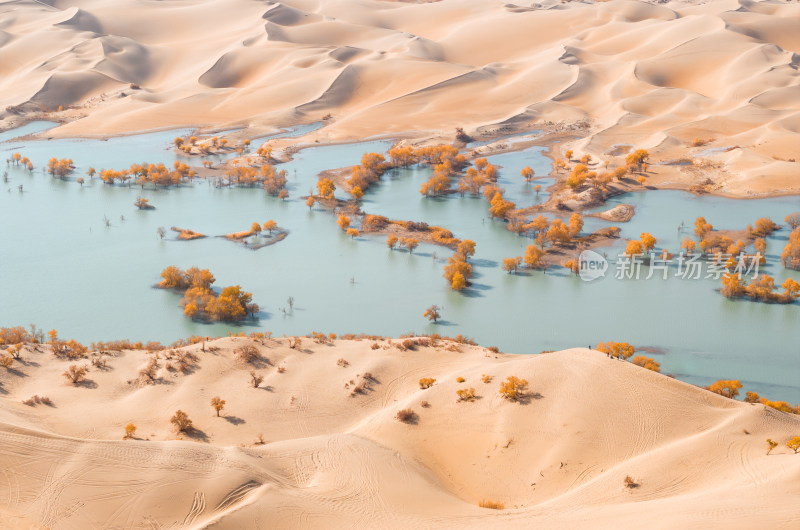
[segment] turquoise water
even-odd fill
[[[357,164],[365,151],[385,151],[391,145],[384,141],[304,149],[282,167],[287,170],[291,197],[287,202],[268,196],[261,189],[214,189],[206,181],[167,190],[104,186],[96,179],[79,186],[74,177],[61,182],[41,172],[49,156],[73,157],[77,177],[89,166],[124,168],[135,162],[173,162],[170,143],[180,130],[107,140],[50,140],[0,143],[0,160],[17,150],[31,158],[35,172],[9,167],[9,182],[0,183],[0,325],[35,324],[58,329],[62,336],[87,341],[126,338],[170,342],[191,335],[226,335],[229,332],[271,330],[280,335],[315,331],[393,335],[410,332],[461,333],[508,352],[530,353],[620,339],[639,346],[663,347],[665,353],[654,355],[664,371],[695,384],[707,384],[719,378],[740,378],[747,389],[770,397],[800,403],[800,307],[727,300],[716,291],[719,281],[683,279],[625,281],[613,279],[615,247],[604,250],[612,260],[610,276],[587,284],[562,269],[508,275],[499,268],[503,258],[522,255],[530,241],[506,231],[503,222],[488,220],[486,200],[455,196],[425,199],[418,191],[431,172],[420,167],[388,172],[363,200],[364,211],[451,228],[456,236],[477,241],[474,286],[461,294],[450,290],[441,274],[450,250],[422,244],[415,252],[388,251],[384,237],[349,238],[338,229],[332,213],[316,207],[311,212],[299,197],[314,187],[320,170]],[[625,236],[650,231],[672,251],[683,236],[688,235],[695,217],[703,214],[717,228],[743,228],[761,215],[780,221],[788,212],[800,210],[798,198],[734,201],[673,191],[639,193],[615,198],[611,203],[635,204],[638,213],[630,223],[620,225]],[[167,265],[208,267],[217,277],[217,286],[239,284],[252,292],[262,311],[258,320],[239,325],[193,323],[182,315],[178,294],[152,288]],[[159,225],[186,227],[214,237],[272,219],[290,232],[283,242],[254,251],[217,237],[178,242],[171,231],[162,242],[156,232]],[[503,167],[499,182],[518,205],[535,204],[534,184],[523,184],[518,170],[531,164],[538,176],[550,171],[540,148],[490,157],[490,161]],[[421,317],[431,303],[442,307],[445,322],[433,326]],[[786,230],[768,240],[768,255],[773,261],[786,242]],[[768,265],[767,272],[779,281],[799,274]],[[132,204],[139,194],[149,199],[156,210],[139,211]],[[587,217],[587,230],[610,224]],[[289,295],[295,299],[294,311],[284,313]],[[686,222],[686,234],[678,234],[679,223]]]

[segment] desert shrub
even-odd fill
[[[460,389],[456,391],[458,398],[457,402],[466,401],[474,401],[476,397],[476,393],[474,388],[468,388],[464,389]]]
[[[502,397],[509,400],[514,401],[518,400],[524,396],[528,384],[528,380],[521,379],[515,376],[510,376],[501,384],[499,392]]]
[[[239,347],[234,350],[234,354],[237,359],[242,362],[247,363],[251,363],[259,359],[260,355],[258,349],[254,345],[250,344],[246,344]]]
[[[192,427],[192,421],[184,411],[178,409],[170,421],[178,432],[188,432]]]
[[[411,339],[407,339],[402,342],[403,347],[408,350],[416,350],[417,342]]]
[[[624,479],[624,484],[626,488],[628,488],[632,489],[637,487],[640,485],[629,475],[627,475]]]
[[[760,397],[757,393],[752,391],[747,391],[749,392],[746,392],[745,402],[750,403],[758,403],[760,399]]]
[[[302,339],[299,337],[290,337],[289,340],[289,347],[292,349],[298,349],[302,344]]]
[[[417,416],[415,412],[411,409],[402,409],[396,413],[396,419],[404,423],[411,423],[415,421]]]
[[[786,443],[787,447],[793,450],[793,451],[796,455],[800,450],[800,436],[796,436],[792,438]]]
[[[460,376],[455,380],[459,383],[461,383],[465,382],[465,378]]]
[[[23,400],[22,403],[29,406],[34,406],[40,404],[49,405],[47,406],[52,406],[53,403],[51,399],[45,396],[34,395],[27,399],[28,400]]]
[[[494,347],[488,347],[487,350],[493,353],[498,353],[500,352],[498,347]]]
[[[425,389],[429,388],[436,382],[436,378],[421,378],[418,382],[421,389]]]
[[[7,369],[10,369],[12,365],[14,360],[13,357],[6,355],[1,355],[0,358],[0,366]]]
[[[250,378],[250,383],[253,388],[258,388],[261,383],[263,382],[264,378],[263,376],[259,374],[252,370],[249,372]]]
[[[76,365],[72,365],[62,374],[71,384],[76,385],[85,380],[85,377],[87,373],[87,369],[84,367],[79,367]]]
[[[377,343],[373,343],[370,348],[373,350],[375,350],[380,349],[380,345]]]
[[[136,427],[133,423],[128,423],[125,427],[125,434],[124,438],[128,439],[133,438],[137,428]]]
[[[767,446],[768,444],[768,449],[766,454],[769,455],[774,448],[777,447],[778,443],[769,438],[766,440]]]
[[[485,383],[489,383],[492,381],[493,377],[493,376],[485,374],[484,373],[481,377],[482,382]]]
[[[140,370],[139,373],[140,380],[148,384],[154,383],[157,378],[157,374],[159,366],[157,358],[153,357],[148,360],[146,367]]]
[[[284,373],[286,371],[286,367],[284,366],[281,366],[277,367],[277,372],[280,373]]]
[[[488,500],[484,499],[479,502],[479,507],[500,510],[504,509],[504,504],[500,502],[496,501]]]
[[[347,360],[343,358],[339,358],[336,364],[341,367],[346,367],[350,364]]]
[[[421,400],[420,406],[424,408],[429,408],[430,406],[429,402],[424,400],[422,402]]]
[[[330,342],[332,338],[328,338],[330,337],[324,333],[320,332],[312,332],[312,338],[316,343],[321,344],[325,344]]]

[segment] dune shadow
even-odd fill
[[[94,380],[90,379],[84,379],[84,380],[74,383],[72,383],[72,386],[85,388],[88,389],[94,389],[99,388],[97,384]]]

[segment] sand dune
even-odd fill
[[[186,374],[168,370],[164,351],[155,384],[137,383],[137,373],[153,355],[138,351],[113,352],[105,369],[90,368],[86,385],[66,385],[61,374],[71,362],[54,359],[50,351],[27,349],[15,371],[3,375],[0,415],[0,451],[4,480],[0,482],[0,522],[10,528],[125,528],[138,527],[235,528],[360,527],[383,528],[404,526],[481,528],[518,524],[549,528],[577,527],[590,520],[599,527],[623,527],[647,517],[649,528],[701,528],[724,523],[732,528],[787,527],[800,516],[800,458],[782,445],[767,457],[765,438],[784,441],[800,432],[799,418],[761,406],[733,401],[590,350],[577,349],[537,356],[504,355],[464,345],[456,352],[449,342],[402,352],[385,341],[337,341],[323,346],[306,340],[300,350],[289,348],[286,338],[257,344],[261,357],[254,368],[266,377],[260,388],[248,386],[250,366],[235,359],[232,350],[253,340],[227,337],[208,344],[213,351],[201,352],[201,345],[186,347],[200,358]],[[520,403],[507,402],[498,395],[499,382],[512,374],[529,380],[529,395]],[[177,440],[168,420],[179,407],[189,414],[198,430]],[[456,402],[456,388],[474,387],[479,398],[473,402]],[[413,408],[418,418],[410,425],[394,419],[398,409]],[[217,394],[227,401],[221,417],[216,417],[208,402]],[[53,406],[20,403],[35,394],[51,397]],[[371,382],[363,394],[349,394],[367,371]],[[504,503],[503,511],[478,507],[483,498]],[[434,386],[422,391],[416,381],[424,376],[438,379]],[[126,423],[137,425],[135,440],[122,440]],[[628,474],[640,485],[631,489],[622,485]],[[493,377],[490,383],[480,381],[484,373]]]
[[[212,0],[201,3],[92,0],[40,2],[18,0],[0,4],[0,74],[0,128],[9,127],[28,116],[47,116],[66,122],[55,135],[110,134],[162,127],[250,125],[255,132],[332,115],[336,118],[302,141],[348,141],[380,134],[451,137],[455,126],[474,133],[499,124],[532,130],[544,122],[563,123],[587,122],[590,126],[570,147],[598,158],[621,142],[652,150],[655,162],[696,155],[689,144],[698,136],[716,146],[737,145],[744,157],[711,156],[717,170],[707,170],[726,194],[743,195],[800,191],[797,163],[800,75],[798,71],[800,4],[741,0],[647,2],[626,0],[592,3],[547,1],[530,7],[474,0],[448,0],[430,3],[367,1],[353,3],[322,0],[255,1],[251,0]],[[650,185],[673,182],[691,186],[693,177],[672,166],[657,166]]]

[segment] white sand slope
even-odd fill
[[[457,527],[481,528],[517,525],[550,528],[600,527],[697,528],[792,528],[800,516],[800,457],[782,445],[792,436],[800,435],[800,418],[757,405],[733,401],[589,350],[577,349],[536,356],[497,355],[481,348],[461,346],[460,352],[446,350],[447,344],[405,352],[392,347],[371,349],[372,341],[336,341],[332,346],[305,342],[301,351],[290,349],[285,338],[258,346],[262,357],[256,370],[266,377],[258,390],[247,385],[249,367],[233,358],[233,349],[252,340],[232,337],[213,342],[219,351],[201,353],[199,345],[188,347],[201,358],[187,374],[166,370],[163,355],[156,385],[129,384],[152,355],[135,351],[114,354],[105,370],[91,368],[87,385],[66,385],[61,374],[70,363],[28,348],[13,372],[3,373],[0,415],[0,526],[11,528],[337,528]],[[498,395],[499,382],[511,374],[529,380],[529,397],[520,403],[507,402]],[[198,431],[177,441],[168,420],[179,407],[191,416]],[[369,371],[373,379],[367,392],[350,397],[351,384]],[[475,387],[479,400],[456,403],[456,388]],[[49,396],[55,405],[26,406],[20,402],[34,394]],[[412,408],[418,416],[414,424],[401,423],[393,416],[402,408]],[[217,419],[208,402],[217,394],[228,402]],[[503,511],[477,507],[481,499],[503,502]],[[121,440],[127,422],[137,425],[135,440]],[[435,386],[421,391],[417,382],[422,377],[436,377]],[[782,444],[768,457],[765,438]],[[632,490],[622,485],[628,474],[640,485]],[[482,383],[482,374],[493,375],[492,383]]]
[[[54,133],[61,135],[102,134],[187,125],[247,125],[264,128],[318,119],[329,113],[336,119],[307,140],[353,140],[380,134],[423,132],[451,135],[454,127],[495,129],[501,125],[531,128],[538,122],[589,122],[587,136],[572,147],[599,157],[620,143],[649,148],[662,160],[701,154],[704,148],[689,148],[694,138],[713,140],[709,146],[733,149],[710,158],[728,169],[713,176],[729,193],[799,191],[797,146],[800,142],[799,3],[740,0],[674,1],[663,4],[624,0],[594,3],[546,1],[529,8],[498,0],[451,0],[429,3],[375,1],[287,0],[280,2],[249,0],[166,1],[106,0],[49,1],[19,0],[0,2],[0,110],[8,123],[19,114],[66,107],[54,116],[71,122]]]

